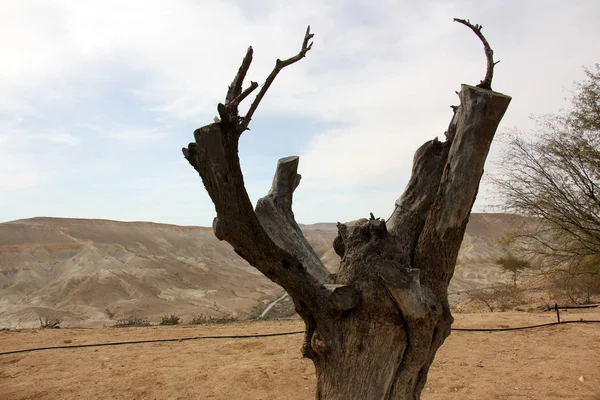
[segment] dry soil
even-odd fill
[[[76,349],[50,350],[0,356],[0,399],[284,399],[297,400],[314,398],[314,370],[311,361],[302,359],[299,351],[303,335],[247,339],[214,339]],[[439,352],[433,365],[422,398],[426,400],[449,399],[600,399],[600,324],[572,324],[522,331],[494,332],[453,332]],[[117,329],[77,329],[0,331],[0,352],[34,347],[212,335],[233,335],[303,330],[303,322],[295,320],[186,327],[160,327]],[[550,322],[556,317],[551,313],[516,313],[457,314],[454,327],[505,327]],[[600,311],[562,312],[565,319],[600,319]]]

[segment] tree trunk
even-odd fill
[[[437,350],[449,333],[452,320],[449,312],[438,312],[433,314],[423,321],[418,333],[413,331],[410,337],[406,333],[405,323],[399,316],[392,313],[389,316],[400,320],[388,319],[384,316],[356,315],[337,322],[324,333],[320,330],[313,336],[312,345],[317,353],[314,359],[317,380],[316,399],[329,400],[368,399],[418,399],[426,381],[428,370]]]
[[[280,159],[270,193],[258,201],[254,211],[246,191],[238,157],[238,140],[269,85],[264,85],[246,117],[239,117],[237,107],[240,101],[259,85],[253,82],[249,89],[242,91],[241,85],[252,58],[250,47],[227,94],[226,104],[219,104],[220,121],[195,130],[195,142],[183,149],[185,157],[199,173],[218,213],[212,226],[217,237],[230,243],[238,254],[287,291],[307,326],[302,354],[314,361],[317,378],[316,400],[418,399],[437,350],[449,334],[453,320],[447,300],[447,290],[482,174],[485,161],[496,130],[510,102],[511,98],[491,90],[491,70],[479,87],[461,85],[460,106],[456,107],[444,143],[435,139],[426,143],[415,153],[411,178],[403,195],[397,200],[394,212],[388,221],[373,217],[339,225],[333,249],[342,257],[339,272],[334,276],[329,273],[304,238],[296,222],[291,208],[293,193],[301,179],[297,173],[298,157]],[[301,59],[310,48],[311,33],[307,31],[300,54],[287,60],[279,61],[266,82],[270,85],[281,68]],[[492,51],[483,38],[489,68],[493,68]],[[461,20],[481,37],[480,26]]]
[[[483,170],[484,162],[498,124],[510,101],[509,97],[483,89],[463,85],[460,95],[461,105],[448,131],[450,136],[446,142],[430,141],[416,153],[412,177],[406,191],[397,203],[396,211],[388,223],[378,219],[361,220],[345,225],[340,223],[336,249],[342,260],[336,283],[360,292],[361,303],[350,311],[341,312],[315,326],[311,342],[312,353],[307,354],[314,360],[317,373],[317,399],[418,399],[425,383],[428,371],[437,350],[449,334],[453,320],[447,302],[447,290]]]
[[[401,258],[394,237],[388,233],[382,220],[360,220],[346,236],[344,240],[353,242],[353,249],[346,249],[343,265],[343,273],[337,279],[360,293],[360,305],[349,311],[342,311],[317,324],[310,343],[312,352],[308,352],[307,356],[313,359],[316,368],[317,382],[317,399],[418,399],[426,379],[429,367],[438,348],[449,334],[452,318],[445,297],[438,299],[425,287],[419,283],[419,270],[408,267]]]

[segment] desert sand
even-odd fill
[[[283,399],[297,400],[314,398],[314,370],[311,361],[300,358],[301,335],[246,339],[214,339],[76,349],[52,350],[0,356],[0,400],[46,399]],[[457,399],[549,399],[600,400],[600,324],[570,324],[523,331],[491,332],[453,332],[438,353],[422,396],[422,400]],[[303,330],[303,323],[298,320],[250,322],[215,325],[113,329],[73,329],[0,331],[0,352],[32,347],[215,335],[232,335],[281,332]],[[555,321],[553,313],[506,313],[456,314],[454,327],[507,327]],[[600,311],[562,312],[565,320],[600,319]]]

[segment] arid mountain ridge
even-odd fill
[[[211,228],[179,226],[147,222],[121,222],[108,220],[52,218],[41,217],[0,223],[0,326],[31,326],[36,324],[39,317],[60,318],[68,325],[99,326],[111,323],[108,317],[109,311],[118,319],[133,316],[146,317],[155,322],[164,314],[177,314],[185,320],[200,314],[216,316],[236,316],[242,319],[258,316],[268,303],[284,292],[234,253],[230,245],[215,238]],[[450,291],[455,292],[486,286],[505,279],[495,261],[506,253],[500,242],[503,236],[525,223],[525,218],[503,214],[472,214],[462,246]],[[340,259],[331,248],[337,231],[333,222],[301,226],[308,240],[328,268],[335,272]]]

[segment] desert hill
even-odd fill
[[[132,315],[147,317],[155,321],[163,314],[174,313],[185,318],[200,314],[246,318],[258,315],[270,301],[280,296],[284,292],[236,255],[230,245],[215,238],[211,228],[179,226],[146,222],[121,222],[106,220],[49,218],[33,218],[0,224],[0,326],[33,326],[39,317],[59,318],[72,325],[99,326],[108,322],[107,309],[120,319]],[[515,216],[499,214],[473,214],[464,240],[451,290],[455,292],[488,285],[503,278],[495,261],[505,253],[498,242],[504,234],[516,228],[524,220]],[[308,240],[329,269],[335,270],[340,260],[331,247],[337,231],[335,224],[321,223],[301,226]]]

